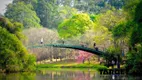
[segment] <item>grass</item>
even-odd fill
[[[90,64],[87,62],[83,63],[85,64],[81,63],[76,63],[76,60],[61,60],[63,61],[53,62],[53,63],[39,64],[36,65],[38,71],[39,70],[76,70],[74,71],[79,70],[84,70],[82,71],[87,70],[94,70],[107,69],[107,67],[102,65],[96,64],[93,63],[95,62],[91,62]]]
[[[90,64],[86,63],[82,64],[74,63],[53,63],[51,64],[40,64],[36,65],[36,66],[38,70],[43,69],[48,69],[46,68],[51,69],[51,68],[56,69],[63,69],[61,68],[68,69],[97,69],[95,70],[103,69],[107,69],[107,67],[102,65],[96,64]]]
[[[92,69],[91,67],[91,69],[83,68],[38,68],[37,71],[98,71],[96,69]]]

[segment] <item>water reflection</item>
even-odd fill
[[[29,73],[25,72],[27,73],[24,72],[22,73],[12,73],[6,74],[4,73],[0,73],[0,80],[36,80],[36,73]]]
[[[8,74],[0,73],[0,80],[142,80],[142,78],[140,77],[135,77],[123,75],[101,75],[97,72],[95,71],[86,70],[84,71],[80,70],[82,71],[78,70],[74,71],[75,70],[52,70],[54,71],[50,70],[41,70],[43,71],[38,71],[34,73],[12,73]]]
[[[95,74],[94,72],[92,73],[89,71],[53,71],[55,72],[51,71],[45,71],[47,72],[43,71],[45,72],[41,72],[42,74],[39,73],[38,75],[41,75],[37,77],[37,79],[48,80],[46,79],[53,80],[92,80],[92,77],[96,75]]]

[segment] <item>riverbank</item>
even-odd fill
[[[94,64],[90,63],[92,64],[86,63],[82,64],[84,63],[62,63],[64,64],[57,63],[53,63],[51,64],[40,64],[36,65],[37,70],[45,69],[52,68],[58,69],[63,68],[70,68],[77,69],[75,68],[79,69],[77,68],[82,69],[88,69],[86,68],[90,69],[94,69],[96,70],[103,69],[107,69],[107,67],[102,65],[96,64]]]

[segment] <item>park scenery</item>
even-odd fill
[[[6,5],[4,12],[0,13],[0,80],[122,80],[142,80],[142,23],[142,0],[11,0],[11,2]],[[0,0],[0,3],[4,2],[4,0]]]

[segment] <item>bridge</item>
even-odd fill
[[[39,44],[41,45],[37,45],[26,47],[29,49],[36,48],[49,47],[53,47],[64,48],[75,49],[84,51],[89,52],[93,54],[95,54],[99,56],[102,56],[107,54],[101,51],[90,48],[79,45],[63,44]]]
[[[75,49],[84,51],[89,52],[93,54],[95,54],[99,56],[106,56],[110,55],[102,51],[97,50],[90,48],[79,45],[75,45],[65,44],[40,44],[42,45],[37,45],[26,47],[29,49],[36,48],[40,48],[45,47],[43,48],[48,47],[53,47],[64,48]],[[118,57],[117,69],[118,68],[120,68],[119,57],[121,56],[117,55]]]

